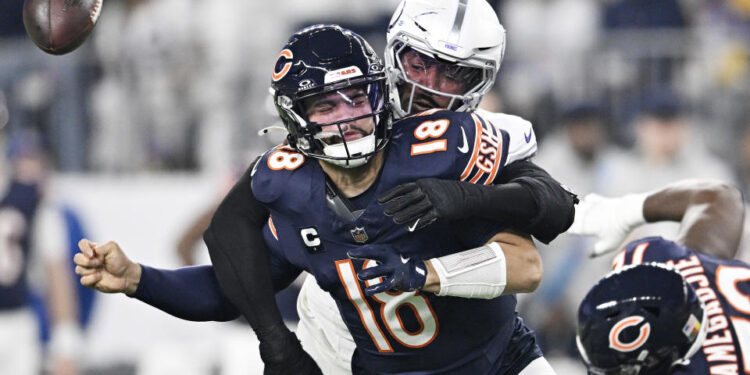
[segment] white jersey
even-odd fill
[[[537,151],[537,143],[531,122],[518,116],[501,113],[490,112],[477,108],[476,113],[486,120],[493,124],[495,127],[508,133],[510,137],[510,143],[506,165],[517,161],[526,159],[535,155]]]
[[[329,294],[319,287],[313,275],[308,275],[301,288],[297,302],[297,307],[300,320],[297,329],[296,333],[304,348],[318,364],[324,374],[331,374],[338,375],[351,374],[351,359],[355,349],[355,343],[341,317],[335,302]],[[500,113],[494,113],[479,109],[477,113],[496,127],[508,133],[510,137],[510,143],[506,165],[521,160],[527,159],[536,153],[537,145],[531,122],[517,116]],[[534,368],[544,362],[544,369],[552,370],[545,361],[535,361]],[[541,374],[547,374],[553,372],[534,372]]]

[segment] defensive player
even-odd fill
[[[383,67],[361,37],[333,26],[316,26],[295,34],[282,52],[293,61],[280,60],[276,68],[275,101],[291,135],[291,146],[272,149],[241,179],[224,202],[253,221],[261,217],[266,245],[270,247],[275,288],[282,288],[304,269],[314,274],[320,285],[333,295],[359,349],[352,360],[355,372],[411,372],[517,373],[541,357],[532,336],[515,315],[513,293],[533,290],[541,277],[541,263],[530,239],[510,233],[495,234],[504,226],[481,220],[438,222],[419,231],[393,223],[373,197],[402,182],[424,175],[491,183],[506,163],[508,136],[475,115],[435,110],[400,122],[386,151],[389,135]],[[108,284],[114,275],[96,267],[121,252],[110,244],[98,248],[82,241],[83,254],[76,255],[81,282],[104,290],[127,291],[160,307],[185,301],[172,291],[163,293],[170,276],[145,267],[125,268],[115,287]],[[207,231],[206,241],[225,249],[248,242],[262,246],[251,232],[219,210],[213,222],[227,234],[214,237],[214,231]],[[230,263],[238,272],[268,272],[265,265],[241,260]],[[236,275],[216,274],[224,288],[233,288]],[[380,260],[379,266],[363,271],[363,258]],[[242,311],[256,298],[248,296],[237,301]],[[465,271],[471,268],[484,278],[481,285]],[[467,153],[460,152],[462,134],[468,134]],[[226,254],[212,251],[212,260],[219,263]],[[447,297],[416,293],[420,287]],[[461,253],[469,262],[448,254],[469,247]],[[260,331],[258,336],[273,335],[277,332]],[[381,306],[382,316],[376,316],[373,309]],[[366,280],[364,291],[356,277]],[[438,284],[429,281],[442,273]],[[257,322],[257,316],[250,315],[247,320]],[[154,301],[165,296],[172,301]],[[461,311],[474,317],[467,320]]]
[[[582,301],[579,312],[578,342],[579,350],[591,374],[741,374],[750,372],[750,266],[732,258],[736,253],[744,221],[744,213],[741,195],[737,189],[720,183],[694,180],[680,182],[653,193],[632,195],[620,198],[586,197],[579,208],[571,232],[600,236],[599,250],[604,251],[622,240],[632,227],[648,222],[668,220],[682,222],[678,237],[674,242],[660,237],[649,237],[631,242],[615,258],[613,272],[602,279]]]

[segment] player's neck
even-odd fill
[[[375,181],[383,164],[383,152],[381,151],[374,155],[365,165],[354,168],[345,168],[321,161],[319,163],[326,174],[341,192],[348,198],[356,196],[366,191]]]

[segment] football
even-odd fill
[[[25,0],[23,10],[23,21],[28,35],[39,48],[48,53],[56,55],[64,54],[74,50],[83,43],[94,27],[100,14],[103,0]]]

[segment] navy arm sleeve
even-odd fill
[[[239,317],[239,312],[222,293],[218,282],[211,266],[199,266],[185,267],[174,270],[163,270],[141,265],[142,273],[138,287],[132,297],[179,318],[194,321],[228,321]]]
[[[254,197],[251,187],[252,166],[244,173],[219,206],[204,236],[214,268],[215,274],[223,292],[246,319],[259,336],[268,330],[283,324],[282,317],[276,303],[268,251],[262,237],[262,228],[269,216],[268,210]]]

